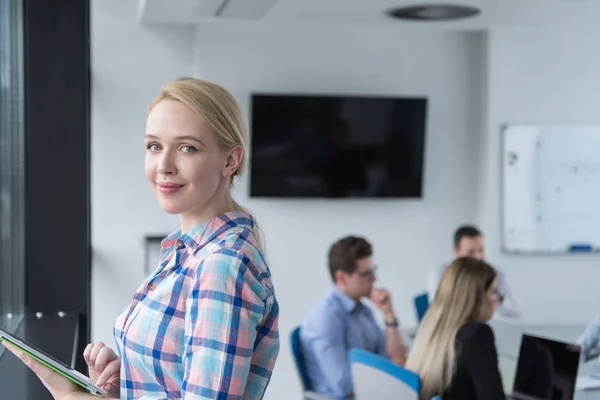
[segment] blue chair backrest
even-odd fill
[[[422,320],[429,306],[429,300],[427,292],[426,292],[419,295],[415,296],[414,301],[415,308],[417,316],[417,320],[419,324]]]
[[[296,327],[292,332],[290,336],[291,348],[292,352],[295,362],[297,370],[300,376],[301,382],[303,386],[304,391],[308,391],[312,390],[312,386],[308,377],[304,362],[300,339],[300,327]]]
[[[349,354],[353,379],[354,391],[356,400],[367,400],[376,399],[381,400],[396,399],[418,399],[420,391],[420,379],[417,374],[400,366],[381,356],[361,349],[350,349]]]

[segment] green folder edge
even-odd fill
[[[24,349],[17,344],[4,337],[1,337],[0,341],[6,342],[22,351],[47,367],[58,373],[62,376],[68,379],[74,383],[87,390],[87,386],[85,383],[81,382],[57,369],[43,360],[39,358],[35,355]],[[92,394],[97,396],[102,397],[102,394]]]

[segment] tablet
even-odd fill
[[[75,369],[71,368],[55,358],[28,344],[16,337],[1,329],[0,330],[0,341],[4,341],[15,346],[46,366],[58,373],[85,389],[91,394],[100,396],[108,394],[105,390],[91,383],[88,377],[82,374]]]

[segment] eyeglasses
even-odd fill
[[[371,278],[375,276],[376,272],[378,267],[375,267],[371,269],[366,271],[360,272],[354,272],[358,275],[364,278]]]

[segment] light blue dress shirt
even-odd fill
[[[577,344],[581,345],[583,359],[588,358],[590,351],[596,347],[597,347],[600,341],[600,314],[598,314],[592,322],[587,326],[585,330],[577,340]]]
[[[331,398],[340,399],[348,399],[353,387],[348,352],[350,348],[363,349],[387,357],[385,350],[385,335],[374,319],[372,311],[360,301],[355,301],[334,286],[322,301],[316,304],[310,311],[301,328],[300,337],[307,373],[312,383],[314,391]]]

